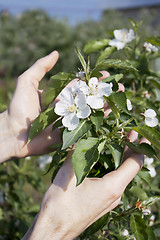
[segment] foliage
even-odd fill
[[[103,82],[112,82],[114,92],[106,99],[112,111],[105,121],[103,111],[92,110],[92,114],[88,119],[81,120],[79,126],[74,130],[62,129],[63,139],[62,153],[59,148],[53,155],[53,160],[49,169],[54,177],[65,157],[65,150],[79,140],[73,158],[74,169],[77,177],[77,184],[81,183],[85,176],[100,177],[116,168],[120,165],[123,155],[123,150],[126,144],[133,150],[155,158],[154,166],[158,175],[152,179],[147,168],[143,168],[127,188],[122,198],[122,203],[115,210],[103,217],[85,231],[76,239],[133,239],[134,235],[138,239],[155,239],[160,237],[159,226],[160,219],[159,186],[159,164],[158,160],[160,135],[159,125],[155,128],[145,127],[143,114],[146,108],[155,109],[159,120],[160,83],[159,85],[160,76],[154,66],[156,59],[160,56],[159,52],[155,53],[147,53],[143,48],[146,30],[147,36],[146,41],[159,46],[159,38],[151,37],[152,33],[156,34],[157,27],[153,29],[145,28],[146,20],[140,24],[131,19],[130,25],[120,13],[109,12],[104,13],[100,22],[89,21],[73,27],[64,22],[53,19],[41,11],[25,12],[22,16],[16,18],[6,14],[1,14],[0,25],[1,42],[0,40],[1,59],[0,72],[2,87],[1,93],[2,111],[6,106],[12,95],[5,92],[8,85],[11,92],[14,84],[8,79],[13,79],[25,70],[37,59],[45,55],[54,49],[60,51],[60,60],[53,72],[61,72],[53,76],[44,88],[42,99],[45,110],[36,120],[31,127],[30,138],[32,138],[60,116],[53,114],[53,109],[47,108],[66,84],[76,76],[77,69],[84,70],[87,79],[94,76],[98,77],[99,70],[108,70],[111,76],[103,80]],[[2,197],[0,203],[0,216],[1,226],[0,235],[5,239],[9,239],[12,232],[12,239],[20,239],[32,220],[33,216],[38,211],[39,205],[34,205],[34,200],[27,190],[29,184],[38,192],[44,192],[44,187],[40,177],[42,173],[33,164],[33,160],[16,160],[0,166],[0,180]],[[113,29],[118,28],[129,27],[134,29],[136,36],[135,40],[118,52],[115,47],[109,46],[109,39],[113,38]],[[151,141],[152,146],[131,144],[127,142],[127,134],[132,128],[138,132],[140,136],[144,136]],[[151,227],[150,215],[143,215],[144,207],[149,207],[155,216],[155,221]],[[75,56],[73,49],[73,41],[78,45],[77,51],[81,64]],[[126,91],[117,93],[118,82],[123,83]],[[126,99],[131,101],[134,107],[133,111],[128,111]],[[128,229],[129,235],[123,236],[123,229]],[[81,163],[76,160],[79,153],[81,157]],[[56,125],[60,127],[63,123],[59,120]],[[80,52],[79,48],[84,49],[84,53]],[[51,77],[53,71],[47,76]],[[89,53],[89,62],[87,58]]]

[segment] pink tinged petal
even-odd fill
[[[111,83],[104,83],[100,82],[98,86],[98,93],[100,97],[105,96],[109,96],[112,92],[112,88],[113,84]]]
[[[72,89],[70,88],[64,88],[61,93],[60,96],[61,101],[65,102],[67,104],[73,104],[74,102],[73,94],[72,93]]]
[[[73,130],[78,126],[79,122],[79,118],[77,117],[75,113],[69,113],[68,115],[64,116],[64,119],[63,117],[62,122],[63,126],[67,127],[68,129],[69,130]]]
[[[75,102],[77,107],[81,109],[84,109],[86,106],[86,98],[84,94],[82,93],[84,92],[80,92],[76,94],[78,95],[75,97]]]
[[[98,84],[98,79],[96,77],[92,77],[89,81],[89,87],[96,87]]]
[[[57,104],[56,102],[55,109],[54,110],[57,115],[62,116],[67,115],[69,112],[68,108],[66,104],[67,103],[65,103],[61,101],[60,100]]]
[[[87,102],[87,104],[91,106],[90,107],[94,109],[98,109],[103,108],[104,104],[103,99],[103,97],[98,97],[95,95],[90,95],[92,96],[87,96],[87,100],[86,98]]]
[[[79,109],[77,112],[77,117],[80,118],[84,119],[88,117],[91,113],[91,110],[89,106],[88,105],[83,109]]]
[[[158,119],[154,117],[155,118],[150,118],[146,117],[145,119],[145,123],[147,126],[154,127],[158,125]]]

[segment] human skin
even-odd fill
[[[56,143],[61,141],[59,133],[57,129],[52,132],[52,125],[47,128],[40,134],[36,137],[27,145],[29,129],[31,124],[40,113],[41,111],[40,97],[40,93],[38,89],[39,83],[45,74],[54,66],[58,59],[59,55],[57,51],[53,51],[52,53],[45,57],[38,60],[37,62],[21,75],[18,78],[15,90],[11,101],[7,110],[0,114],[0,142],[1,146],[0,153],[0,161],[1,163],[13,157],[17,157],[20,158],[31,155],[40,155],[45,153],[49,151],[49,146]]]
[[[83,182],[76,188],[76,178],[73,170],[72,161],[72,155],[73,151],[69,152],[65,161],[54,180],[42,199],[40,210],[33,223],[23,238],[23,240],[30,239],[38,240],[42,239],[47,240],[69,240],[73,239],[81,233],[85,229],[102,216],[113,209],[119,204],[121,196],[129,182],[134,178],[143,165],[143,156],[126,149],[125,151],[127,158],[117,170],[109,173],[102,178],[85,178]],[[58,58],[58,52],[55,51],[47,56],[39,60],[29,69],[18,78],[16,88],[12,99],[7,110],[0,115],[0,141],[1,145],[0,154],[0,162],[3,162],[13,157],[21,158],[30,155],[40,155],[49,151],[49,146],[53,144],[61,141],[58,130],[51,132],[52,126],[50,126],[36,137],[27,145],[29,129],[31,124],[41,111],[40,98],[40,94],[38,89],[39,83],[45,73],[49,71],[55,64]],[[136,141],[137,137],[137,133],[133,131],[128,136],[131,141]],[[144,138],[140,141],[146,141]],[[106,72],[102,75],[105,77]]]

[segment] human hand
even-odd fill
[[[143,165],[144,156],[130,151],[126,149],[128,156],[127,158],[118,169],[105,175],[103,178],[85,178],[83,182],[76,188],[76,178],[73,170],[72,161],[72,150],[68,155],[64,163],[50,187],[43,198],[39,214],[31,227],[22,240],[28,239],[33,240],[41,239],[48,240],[50,239],[55,240],[69,240],[73,239],[99,218],[114,208],[120,203],[120,199],[126,187],[139,171]],[[137,137],[137,132],[131,131],[129,135],[130,141],[136,141]],[[142,138],[140,142],[146,142],[146,139]]]
[[[38,89],[39,83],[47,71],[48,72],[54,66],[58,59],[58,51],[53,51],[52,53],[45,57],[38,60],[37,62],[21,75],[18,77],[16,88],[11,101],[8,108],[5,112],[0,115],[0,143],[1,141],[0,163],[12,157],[24,157],[28,155],[38,155],[47,152],[49,146],[55,143],[55,141],[60,141],[60,137],[57,131],[52,132],[52,126],[49,127],[44,131],[36,137],[27,145],[29,129],[31,124],[39,114],[41,111],[40,93]]]

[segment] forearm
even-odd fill
[[[14,156],[13,149],[13,134],[10,130],[8,119],[8,114],[6,110],[5,112],[1,113],[0,116],[0,163],[1,163],[9,159]]]

